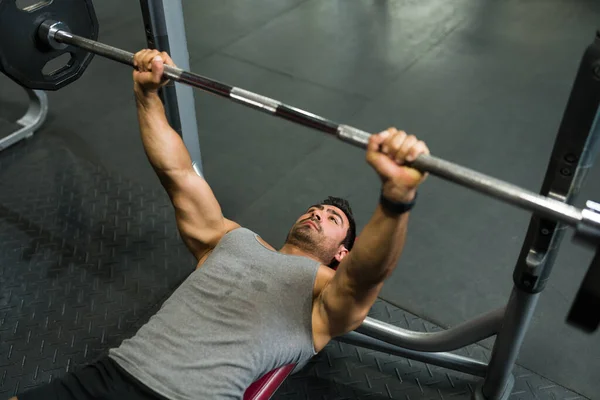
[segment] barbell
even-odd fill
[[[133,67],[134,54],[96,41],[98,33],[98,26],[91,0],[74,0],[42,2],[23,10],[18,9],[14,0],[0,0],[0,37],[10,38],[10,42],[3,41],[0,51],[0,68],[8,76],[19,84],[32,89],[57,90],[75,81],[81,76],[95,54]],[[583,224],[600,231],[600,206],[592,202],[587,202],[587,208],[581,209],[558,200],[544,196],[431,155],[422,155],[408,165],[535,213],[574,227]],[[332,134],[343,141],[364,149],[371,134],[351,126],[340,124],[301,109],[287,105],[277,100],[165,64],[164,77],[229,99],[235,102],[325,133]],[[47,62],[66,53],[71,55],[70,61],[62,68],[48,74],[41,72]],[[76,35],[73,31],[80,32],[86,36]]]
[[[18,9],[15,0],[0,0],[0,37],[5,38],[0,49],[0,69],[8,76],[22,86],[33,89],[48,90],[57,90],[79,79],[95,54],[133,67],[134,54],[96,41],[98,33],[98,23],[91,0],[68,0],[37,3],[23,10]],[[534,213],[574,227],[585,225],[588,231],[600,231],[600,206],[588,201],[588,208],[581,209],[552,198],[544,196],[431,155],[420,155],[410,166],[522,208]],[[351,126],[340,124],[306,111],[285,104],[277,100],[214,80],[176,67],[165,65],[164,72],[165,78],[215,94],[241,104],[313,129],[333,135],[345,142],[365,149],[371,134]],[[63,67],[47,75],[42,71],[47,62],[66,53],[70,54],[71,60]]]

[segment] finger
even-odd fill
[[[409,149],[407,155],[406,153],[405,160],[408,162],[412,162],[417,159],[418,156],[422,154],[429,154],[429,151],[426,145],[423,141],[419,140]]]
[[[402,131],[398,131],[393,137],[389,139],[389,141],[385,144],[388,148],[387,155],[393,160],[398,150],[403,144],[407,136],[406,132]]]
[[[389,128],[376,134],[371,135],[369,139],[369,144],[367,148],[367,150],[380,152],[381,150],[380,146],[384,143],[384,142],[392,133],[393,128]],[[372,142],[374,147],[370,147],[370,146]]]
[[[159,55],[157,55],[153,58],[152,63],[152,77],[154,82],[158,83],[161,81],[164,69],[164,63],[163,58]]]
[[[384,141],[390,134],[390,132],[386,130],[383,131],[377,134],[372,134],[369,138],[367,149],[368,152],[379,152],[380,150],[380,146]]]
[[[143,72],[147,70],[147,61],[146,61],[149,50],[148,49],[144,49],[138,53],[138,66],[139,70]]]
[[[367,161],[377,172],[380,176],[388,178],[394,176],[399,166],[388,156],[384,154],[379,151],[372,151],[367,153]]]
[[[139,52],[139,63],[138,68],[139,66],[140,71],[147,71],[148,69],[148,55],[151,50],[147,49],[145,49]]]
[[[148,69],[147,56],[149,51],[148,49],[144,49],[144,50],[139,51],[136,56],[137,62],[137,69],[141,72],[146,72]]]
[[[133,63],[134,68],[137,69],[140,63],[141,55],[141,54],[143,50],[139,51],[134,54]]]
[[[399,145],[405,134],[403,131],[399,131],[395,128],[387,128],[390,132],[389,136],[387,136],[381,146],[381,152],[387,155],[394,151],[394,144]]]
[[[133,74],[134,78],[137,82],[141,84],[145,84],[152,81],[152,75],[149,71],[148,65],[146,60],[150,51],[151,50],[145,49],[138,52],[135,57],[137,66]]]
[[[156,56],[159,56],[159,52],[156,50],[151,49],[153,50],[148,50],[144,56],[144,63],[148,71],[151,71],[153,61]]]
[[[409,150],[417,143],[418,139],[413,135],[407,135],[401,145],[398,147],[396,152],[390,155],[396,162],[400,164],[404,164],[406,156]]]
[[[136,53],[135,58],[134,56],[134,61],[138,70],[143,71],[147,70],[146,69],[146,64],[145,60],[148,52],[150,50],[146,49],[142,49]]]
[[[164,65],[165,64],[172,66],[175,66],[175,64],[167,52],[161,52],[160,55],[164,61]]]

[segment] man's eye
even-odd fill
[[[337,225],[338,223],[338,222],[336,218],[334,217],[330,217],[330,219],[332,219]]]

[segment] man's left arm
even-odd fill
[[[322,339],[333,338],[355,329],[363,322],[376,299],[385,281],[396,267],[404,246],[409,216],[409,211],[403,212],[402,207],[415,201],[417,187],[427,176],[402,164],[406,161],[413,161],[418,155],[430,153],[425,144],[414,137],[390,128],[388,132],[372,136],[367,152],[367,160],[380,176],[382,180],[382,195],[386,204],[378,204],[373,215],[362,231],[359,239],[353,249],[341,262],[335,275],[323,290],[317,300],[316,309],[322,322]]]

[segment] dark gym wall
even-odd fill
[[[374,131],[394,125],[426,140],[434,154],[533,190],[539,189],[579,60],[600,22],[600,3],[589,0],[423,1],[265,0],[251,2],[200,0],[183,2],[193,71],[264,94],[341,122]],[[361,227],[367,222],[376,202],[379,182],[364,161],[364,153],[325,136],[197,91],[196,101],[204,170],[227,216],[251,228],[274,245],[280,247],[293,220],[305,206],[330,194],[349,198]],[[443,326],[453,325],[506,302],[511,285],[511,273],[530,219],[527,213],[431,177],[421,190],[419,202],[411,218],[410,231],[402,261],[382,292],[382,298]],[[96,57],[84,76],[74,84],[50,95],[50,118],[38,134],[61,137],[73,152],[150,188],[160,188],[141,148],[131,88],[131,72],[127,67]],[[564,324],[564,319],[592,254],[572,244],[567,234],[547,290],[543,293],[518,363],[593,399],[600,390],[594,372],[600,370],[599,334],[588,336]],[[101,41],[133,51],[146,46],[138,2],[96,1]],[[25,106],[25,94],[5,77],[0,77],[0,105],[3,116],[17,116]],[[600,167],[594,167],[576,204],[582,205],[585,199],[600,199]]]

